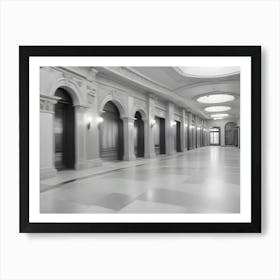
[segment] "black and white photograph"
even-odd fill
[[[40,213],[240,213],[240,67],[190,67],[183,67],[40,67]]]
[[[254,213],[258,213],[252,206],[252,198],[259,188],[253,186],[252,177],[246,175],[256,171],[251,166],[251,157],[258,157],[259,146],[250,141],[257,141],[259,135],[251,136],[258,128],[258,121],[251,126],[253,113],[258,114],[257,105],[251,110],[253,102],[258,102],[258,80],[252,77],[259,75],[257,65],[252,64],[251,57],[258,57],[260,49],[256,46],[251,48],[197,47],[168,48],[158,47],[110,47],[106,48],[86,47],[77,48],[63,47],[22,47],[22,66],[26,65],[24,59],[25,52],[31,52],[28,63],[29,75],[29,143],[30,177],[28,213],[30,222],[41,223],[99,223],[103,225],[113,223],[137,223],[139,228],[144,222],[156,227],[160,222],[168,230],[167,224],[205,224],[228,223],[235,231],[234,224],[250,225]],[[44,55],[48,51],[55,52],[56,56]],[[38,52],[43,55],[31,56],[33,51]],[[77,55],[67,55],[69,50]],[[195,55],[199,52],[204,52],[203,56]],[[87,49],[91,56],[84,54]],[[255,207],[259,203],[255,198]]]

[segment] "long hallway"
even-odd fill
[[[130,165],[126,167],[110,170],[81,179],[70,180],[54,188],[45,191],[41,193],[40,213],[240,213],[240,150],[234,147],[209,146],[183,153],[178,153],[175,157],[159,158],[155,160],[149,160],[137,165]],[[120,163],[116,162],[116,166]]]

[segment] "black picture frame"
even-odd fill
[[[250,233],[261,233],[261,46],[19,46],[19,106],[20,138],[20,233],[73,233]],[[29,97],[29,58],[33,56],[247,56],[251,57],[251,183],[251,223],[33,223],[29,221]]]

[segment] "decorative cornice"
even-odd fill
[[[176,115],[180,117],[182,117],[182,114],[178,112],[175,112],[174,110],[174,115]]]
[[[87,79],[87,76],[77,72],[67,67],[61,67],[63,66],[57,67],[54,66],[49,68],[54,69],[65,74],[67,77],[67,75],[71,77],[75,77],[81,79],[81,78],[83,79]]]
[[[157,104],[154,105],[155,108],[166,112],[168,110],[166,108],[161,106]]]
[[[187,102],[182,96],[176,95],[166,87],[151,79],[143,75],[137,71],[129,67],[100,67],[101,69],[105,69],[106,71],[130,81],[134,83],[148,91],[154,100],[161,98],[168,100],[174,103],[178,106],[183,107],[187,110],[190,110],[206,119],[208,117],[201,112],[196,110],[190,109]],[[93,68],[87,73],[83,74],[75,71],[66,67],[49,67],[51,69],[61,72],[65,80],[74,82],[78,87],[82,87],[84,81],[88,81],[92,83],[98,71],[97,69]],[[87,85],[88,93],[88,101],[91,105],[95,96],[96,90],[93,86]]]
[[[170,101],[174,103],[178,106],[184,107],[186,110],[190,110],[186,100],[183,98],[179,96],[174,96],[174,92],[171,91],[160,85],[154,81],[153,81],[142,75],[139,75],[137,71],[135,71],[128,67],[101,67],[107,71],[120,77],[127,80],[127,79],[137,84],[143,88],[144,88],[149,92],[155,93],[165,99]],[[204,115],[200,112],[195,110],[194,113],[200,115],[204,118],[208,117]]]

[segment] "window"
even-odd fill
[[[220,145],[220,129],[218,128],[211,128],[210,131],[210,145]]]

